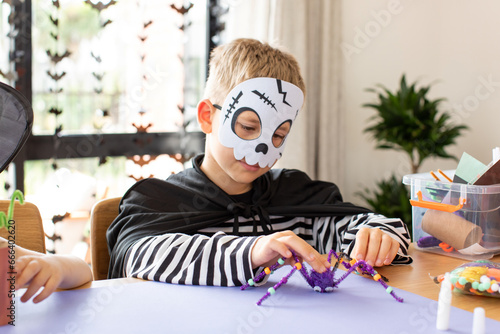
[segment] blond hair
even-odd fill
[[[305,86],[304,81],[300,73],[300,68],[295,57],[288,53],[279,49],[253,39],[237,39],[229,43],[214,48],[211,54],[209,65],[209,75],[206,84],[204,98],[211,100],[211,103],[222,104],[230,91],[238,84],[249,79],[259,77],[271,77],[289,82],[297,86],[305,93]]]

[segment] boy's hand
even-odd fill
[[[28,288],[21,298],[21,302],[26,302],[42,287],[44,287],[42,292],[37,295],[33,300],[34,304],[44,300],[58,288],[64,278],[63,273],[63,266],[54,256],[34,256],[28,255],[26,256],[22,256],[17,259],[15,268],[17,273],[16,282],[16,289],[21,288],[28,284],[29,284]]]
[[[391,264],[399,249],[400,244],[386,233],[377,228],[365,228],[360,228],[356,235],[355,244],[350,256],[358,260],[363,260],[373,267],[387,265]]]
[[[287,259],[286,263],[291,264],[295,263],[290,249],[294,250],[300,258],[309,263],[314,270],[321,273],[327,270],[330,266],[327,260],[323,257],[312,247],[304,240],[291,231],[285,231],[281,232],[278,232],[265,236],[259,238],[252,249],[251,254],[252,267],[255,268],[262,266],[268,266],[273,264],[281,257],[286,257]]]

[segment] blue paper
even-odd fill
[[[341,333],[356,332],[379,333],[443,333],[435,329],[437,302],[399,289],[394,289],[397,295],[404,298],[404,303],[399,303],[389,295],[378,282],[351,274],[333,293],[318,293],[311,289],[298,272],[259,307],[255,303],[261,298],[268,288],[277,282],[290,270],[288,266],[277,271],[265,286],[255,287],[242,291],[237,287],[186,286],[153,282],[143,282],[117,286],[57,292],[41,303],[16,304],[16,327],[6,326],[0,328],[0,333],[161,333],[318,333],[327,331]],[[471,333],[473,313],[452,307],[449,333]],[[500,322],[490,319],[486,319],[486,333],[500,333]]]

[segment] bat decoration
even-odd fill
[[[100,1],[96,3],[93,3],[93,2],[89,0],[85,0],[84,3],[86,3],[90,5],[93,8],[99,11],[100,12],[103,10],[108,8],[113,5],[117,3],[117,1],[113,0],[106,4],[104,4]]]
[[[98,81],[102,81],[103,77],[104,77],[104,73],[99,74],[95,72],[92,72],[92,74]]]
[[[102,94],[103,90],[102,88],[94,88],[94,92],[97,94]]]
[[[50,15],[49,17],[54,26],[56,26],[57,28],[59,21],[59,19],[55,18],[54,18]]]
[[[72,54],[68,51],[67,51],[63,54],[59,55],[58,53],[52,54],[53,53],[49,50],[46,51],[46,52],[49,57],[54,64],[57,64],[62,60],[67,57],[71,55]]]
[[[62,72],[61,74],[53,73],[48,70],[47,73],[54,81],[58,81],[63,78],[66,74],[66,72]]]
[[[49,111],[49,113],[53,114],[57,116],[61,114],[62,114],[62,110],[58,108],[52,107]]]
[[[143,24],[144,29],[148,28],[153,22],[151,19],[150,21],[148,21],[144,23]]]
[[[62,132],[63,128],[62,124],[61,126],[60,124],[57,128],[56,126],[55,133],[53,133],[57,136]],[[62,111],[61,112],[62,114]]]
[[[54,6],[59,9],[60,7],[60,5],[59,0],[52,0],[52,2],[53,6]]]
[[[368,264],[363,260],[356,261],[343,253],[338,254],[332,249],[328,255],[328,262],[332,263],[332,254],[336,259],[336,263],[323,273],[319,273],[313,270],[309,272],[302,264],[296,253],[292,249],[292,253],[295,263],[291,271],[272,287],[268,289],[267,293],[256,303],[260,306],[268,297],[276,293],[278,288],[287,283],[289,279],[296,271],[300,271],[305,280],[315,291],[323,293],[328,292],[333,292],[343,280],[357,269],[361,270],[361,273],[370,276],[376,281],[380,283],[387,293],[391,295],[397,302],[403,302],[403,299],[397,296],[391,287],[386,284],[387,279],[375,271],[373,267]],[[262,281],[265,276],[270,274],[285,263],[286,258],[282,257],[274,265],[267,267],[258,275],[253,279],[249,279],[247,283],[239,288],[243,291],[254,284]],[[341,263],[348,270],[338,278],[335,278],[335,273]]]
[[[132,123],[132,124],[136,129],[138,133],[143,133],[147,132],[148,129],[153,126],[152,122],[145,126],[141,125],[137,125],[136,123]]]
[[[61,236],[57,234],[55,234],[51,236],[46,235],[47,238],[52,241],[61,240]],[[56,252],[52,251],[47,250],[48,253],[54,254]],[[56,168],[53,169],[57,169],[57,165],[56,164]]]
[[[112,24],[112,20],[109,19],[105,21],[106,22],[101,23],[101,27],[103,28],[110,24],[111,22]]]
[[[184,24],[178,27],[179,30],[183,31],[190,26],[191,26],[192,22],[188,22],[190,23]]]
[[[184,121],[182,125],[183,129],[186,129],[187,127],[191,122],[191,120],[186,120],[188,121]]]
[[[57,94],[62,92],[63,90],[63,88],[56,89],[50,88],[49,87],[49,91],[52,93],[53,93]]]
[[[100,56],[96,55],[92,52],[91,53],[92,58],[93,58],[99,63],[103,62],[102,61],[102,58]]]
[[[187,7],[182,6],[179,8],[173,4],[172,3],[170,7],[176,11],[180,14],[184,15],[194,6],[191,2]]]
[[[98,158],[100,159],[99,160],[98,165],[100,166],[106,163],[107,162],[107,158],[106,156],[102,156]]]
[[[177,105],[179,111],[183,114],[184,114],[185,108],[183,106],[179,105]]]
[[[147,40],[148,36],[138,36],[138,38],[142,41],[140,42],[144,42],[143,43]]]
[[[55,215],[52,217],[52,221],[54,224],[62,221],[70,216],[70,213],[66,213],[63,215]],[[58,239],[61,239],[61,237],[58,237],[55,239],[48,237],[49,239],[54,241]]]
[[[145,159],[145,156],[132,156],[134,157],[129,157],[128,159],[133,161],[136,164],[142,167],[145,165],[149,164],[150,162],[155,160],[158,157],[156,156],[151,156],[147,159]]]
[[[57,41],[59,39],[59,35],[52,32],[51,31],[50,35],[53,39]]]

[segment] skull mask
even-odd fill
[[[234,155],[237,160],[245,159],[247,164],[254,165],[258,163],[261,168],[270,167],[281,157],[284,150],[286,135],[302,106],[304,97],[300,88],[288,82],[272,78],[259,77],[247,80],[236,86],[227,96],[222,107],[218,107],[221,111],[221,120],[219,132],[219,139],[222,145],[234,149]]]

